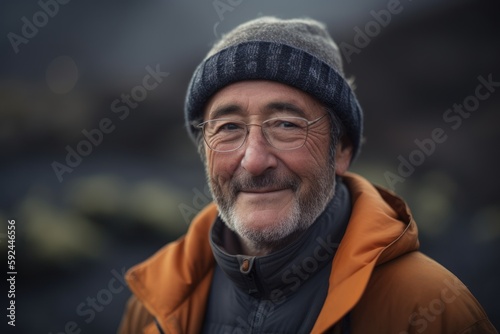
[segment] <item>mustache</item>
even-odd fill
[[[254,176],[246,174],[241,174],[237,176],[234,176],[230,183],[231,192],[235,195],[239,192],[244,191],[257,191],[263,189],[290,189],[294,191],[298,189],[300,182],[299,178],[293,175],[287,175],[282,173],[278,173],[274,171],[270,171],[258,176]]]

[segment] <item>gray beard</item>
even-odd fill
[[[263,249],[274,251],[281,248],[295,239],[314,223],[317,218],[324,210],[334,194],[335,184],[335,168],[331,165],[326,172],[320,173],[306,193],[299,197],[300,180],[297,176],[280,174],[273,170],[257,177],[246,175],[234,175],[229,184],[229,189],[223,189],[215,179],[208,178],[208,183],[219,210],[219,215],[229,229],[235,232],[238,236],[251,243],[253,249]],[[235,208],[236,198],[241,189],[257,189],[270,186],[280,188],[290,188],[294,193],[294,203],[289,213],[278,221],[263,229],[255,230],[244,223],[244,217],[238,214]]]

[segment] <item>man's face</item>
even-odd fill
[[[325,117],[310,126],[305,144],[301,147],[293,150],[279,150],[270,145],[264,136],[260,126],[250,126],[248,136],[242,147],[232,152],[215,152],[205,145],[206,159],[206,170],[208,181],[223,220],[229,228],[236,232],[244,242],[249,242],[257,247],[267,247],[279,244],[289,237],[301,232],[311,225],[332,197],[335,179],[335,169],[329,154],[329,146],[331,142],[329,116]],[[317,119],[326,113],[325,109],[316,99],[301,91],[290,86],[270,81],[245,81],[232,84],[218,91],[209,101],[204,112],[204,120],[223,118],[261,125],[263,121],[276,117],[302,117],[309,121]]]

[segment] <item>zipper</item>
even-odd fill
[[[154,323],[155,321],[156,327],[157,327],[160,334],[165,334],[156,318],[154,318]]]

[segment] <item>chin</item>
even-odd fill
[[[297,207],[283,211],[284,210],[269,210],[238,214],[231,215],[230,224],[232,228],[239,236],[256,243],[274,243],[286,238],[295,232],[303,229],[300,225],[300,221]],[[286,211],[286,215],[282,214]]]

